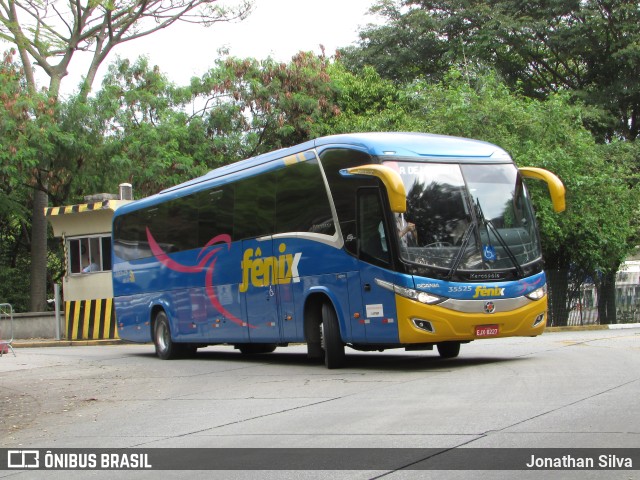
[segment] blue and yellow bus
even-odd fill
[[[418,133],[362,133],[330,136],[218,168],[205,175],[122,207],[115,212],[113,228],[113,288],[119,338],[136,342],[154,342],[157,355],[166,360],[195,353],[198,347],[220,344],[232,345],[243,353],[266,353],[291,343],[306,343],[309,358],[323,359],[328,369],[344,366],[346,347],[367,351],[390,349],[431,350],[435,346],[442,358],[457,357],[461,344],[478,339],[542,334],[546,324],[547,306],[546,282],[534,212],[522,177],[546,181],[555,210],[564,210],[564,186],[551,172],[536,168],[517,168],[507,152],[494,145],[469,139]]]

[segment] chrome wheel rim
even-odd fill
[[[163,352],[167,350],[169,341],[168,336],[168,330],[165,325],[166,324],[162,323],[158,326],[156,334],[157,344],[160,351]]]

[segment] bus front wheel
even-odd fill
[[[326,302],[322,307],[321,342],[322,347],[324,351],[324,358],[326,367],[330,369],[341,368],[345,362],[345,347],[342,341],[337,316],[333,307]]]
[[[460,351],[460,342],[444,342],[442,343],[438,343],[437,346],[438,352],[441,358],[447,359],[450,358],[454,358],[458,356]]]

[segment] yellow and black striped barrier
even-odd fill
[[[113,339],[118,338],[116,326],[115,313],[113,307],[113,298],[101,299],[70,301],[65,302],[65,310],[67,339],[72,340]]]
[[[118,203],[111,200],[105,200],[98,202],[57,207],[48,207],[44,208],[44,212],[45,216],[53,216],[70,214],[87,212],[106,209],[116,210]]]

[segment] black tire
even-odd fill
[[[324,352],[324,358],[325,364],[328,369],[332,369],[341,368],[345,363],[345,347],[341,338],[337,316],[333,307],[326,302],[322,307],[322,321],[321,330],[322,344]]]
[[[243,354],[259,354],[272,353],[278,347],[274,344],[241,344],[236,347]]]
[[[164,311],[160,311],[155,317],[153,335],[153,339],[157,356],[161,359],[166,360],[174,359],[179,357],[181,352],[180,346],[174,343],[171,338],[171,332],[167,315]]]
[[[314,307],[305,312],[305,321],[304,328],[305,340],[307,343],[307,358],[315,363],[322,363],[324,360],[324,350],[322,345],[321,324],[322,320],[321,315],[321,308]]]
[[[438,343],[437,346],[438,352],[441,358],[446,359],[450,358],[454,358],[458,356],[460,351],[460,342],[444,342],[442,343]]]

